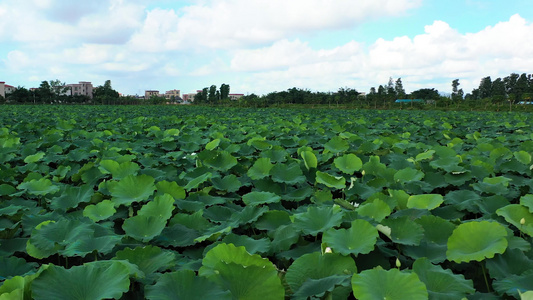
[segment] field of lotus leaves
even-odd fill
[[[468,112],[341,110],[221,109],[197,107],[140,106],[118,107],[86,106],[2,106],[0,121],[0,299],[412,299],[533,299],[533,252],[531,248],[533,231],[533,119],[531,114]]]

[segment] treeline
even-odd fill
[[[490,101],[495,103],[509,101],[514,103],[527,102],[531,102],[533,95],[533,75],[524,73],[520,75],[516,73],[513,73],[504,78],[498,78],[493,81],[490,76],[481,79],[479,87],[475,89],[470,93],[465,96],[465,100],[481,100]]]
[[[230,85],[222,83],[218,90],[216,85],[211,85],[209,88],[205,87],[195,95],[193,103],[197,104],[201,104],[216,105],[230,100],[229,96],[230,92]]]

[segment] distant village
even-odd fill
[[[154,98],[154,97],[165,98],[167,103],[172,104],[190,104],[194,102],[194,99],[197,94],[202,92],[202,89],[192,93],[181,94],[181,90],[174,89],[162,93],[158,90],[146,90],[144,95],[129,96],[142,100],[148,100]],[[92,100],[94,88],[91,82],[81,81],[79,83],[71,84],[67,84],[61,87],[60,95],[64,96],[85,96]],[[0,81],[0,96],[4,98],[17,90],[17,87],[5,83],[7,82]],[[229,94],[229,100],[237,100],[244,96],[244,94],[235,94]],[[39,88],[30,88],[29,91],[35,91]],[[120,94],[121,97],[126,95]]]

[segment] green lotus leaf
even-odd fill
[[[82,223],[77,220],[62,220],[57,222],[53,221],[46,221],[41,223],[33,229],[30,239],[28,240],[26,250],[29,255],[35,258],[42,259],[57,253],[67,245],[92,234],[92,230],[89,223]]]
[[[213,224],[203,217],[203,210],[200,210],[192,214],[178,213],[170,220],[169,225],[180,224],[185,226],[189,228],[195,229],[201,231],[205,230],[211,227]]]
[[[292,245],[294,245],[300,238],[300,233],[294,224],[289,224],[287,225],[283,225],[277,228],[273,231],[269,232],[269,236],[271,237],[272,241],[272,252],[276,253],[290,249]]]
[[[24,160],[24,162],[28,164],[29,163],[33,163],[37,162],[42,159],[45,155],[45,153],[43,152],[39,152],[32,155],[28,155]]]
[[[513,225],[521,231],[529,235],[529,236],[533,236],[533,215],[528,208],[519,204],[511,204],[504,207],[500,208],[496,211],[496,214],[505,218],[506,221]],[[521,223],[522,219],[524,222],[524,224]]]
[[[270,175],[270,171],[273,167],[274,165],[270,163],[272,162],[270,158],[261,158],[257,159],[253,166],[247,171],[247,174],[251,179],[256,180],[264,178]]]
[[[416,273],[406,273],[396,269],[385,270],[379,267],[373,269],[364,271],[358,274],[354,274],[352,278],[352,287],[354,296],[358,299],[363,300],[375,300],[380,299],[401,300],[405,299],[416,300],[420,299],[423,300],[428,300],[428,292],[424,283],[422,283]]]
[[[513,153],[514,157],[521,163],[528,166],[531,164],[532,158],[531,154],[525,151],[519,151]]]
[[[286,161],[287,161],[288,153],[285,149],[279,146],[273,146],[272,149],[267,150],[260,153],[260,156],[264,158],[270,158],[273,163],[282,163]]]
[[[358,171],[362,168],[363,164],[360,158],[358,157],[354,154],[347,154],[342,156],[338,157],[334,160],[334,165],[340,170],[344,173],[348,174],[352,174],[357,171]]]
[[[238,247],[242,246],[245,247],[246,251],[251,254],[266,253],[270,251],[271,246],[271,242],[268,238],[256,239],[244,235],[228,234],[221,242],[223,243],[232,244]]]
[[[121,179],[117,184],[113,185],[109,188],[112,196],[112,200],[115,204],[115,206],[124,205],[128,206],[135,202],[139,202],[147,200],[154,192],[156,188],[154,184],[155,181],[153,177],[146,175],[142,175],[136,176],[130,175]]]
[[[157,193],[155,194],[160,195],[165,194],[169,194],[176,200],[181,199],[185,199],[186,195],[184,188],[179,186],[176,182],[161,181],[156,184]]]
[[[448,240],[452,233],[455,228],[454,224],[447,220],[436,216],[431,215],[427,215],[415,220],[415,222],[423,227],[424,231],[424,239],[437,244],[446,245]]]
[[[248,145],[252,146],[258,150],[263,151],[267,150],[272,148],[272,144],[271,144],[267,141],[263,139],[258,138],[254,138],[247,142]]]
[[[111,253],[115,246],[122,241],[123,236],[115,234],[112,229],[98,224],[89,224],[93,234],[83,236],[74,241],[67,244],[64,249],[63,249],[58,252],[62,255],[71,257],[76,256],[86,257],[85,256],[96,251],[100,254],[104,254],[105,255]]]
[[[212,155],[208,158],[204,160],[205,165],[220,171],[226,171],[230,169],[234,166],[237,165],[237,159],[230,154],[229,152],[225,151],[213,151]]]
[[[239,190],[242,186],[243,185],[239,180],[237,176],[233,174],[229,174],[231,175],[225,176],[222,178],[212,178],[211,181],[216,189],[231,192],[235,192]]]
[[[475,221],[461,224],[454,230],[447,243],[448,249],[446,253],[448,260],[454,261],[458,263],[473,261],[471,260],[481,261],[487,258],[492,258],[496,254],[504,253],[508,246],[508,242],[506,238],[508,234],[506,228],[499,223],[487,221]]]
[[[533,194],[529,194],[522,196],[520,199],[520,204],[528,208],[530,212],[532,212],[533,214]]]
[[[415,161],[417,162],[425,160],[430,160],[432,159],[434,154],[435,154],[435,150],[428,150],[428,151],[421,153],[417,155],[416,154]]]
[[[0,187],[0,196],[3,196],[12,194],[16,192],[16,188],[8,184],[1,184]]]
[[[465,169],[463,167],[459,165],[461,162],[461,158],[457,156],[445,156],[447,157],[442,157],[436,160],[434,160],[430,162],[430,166],[434,168],[435,169],[441,169],[447,172],[457,172],[462,171]]]
[[[338,136],[334,136],[331,140],[324,144],[324,148],[329,151],[335,153],[337,153],[345,151],[349,149],[349,143],[345,140]]]
[[[61,189],[60,196],[53,198],[51,202],[50,207],[56,210],[66,211],[72,208],[76,208],[80,203],[90,202],[92,197],[94,194],[94,186],[89,184],[85,184],[81,186],[72,186],[68,185]]]
[[[179,135],[180,134],[180,130],[175,128],[170,128],[172,129],[168,129],[163,132],[163,137],[174,137]]]
[[[120,299],[123,293],[129,291],[130,282],[129,278],[130,274],[129,268],[123,262],[97,262],[87,263],[81,266],[75,266],[69,269],[65,269],[54,265],[50,265],[32,282],[31,287],[33,298],[37,300],[42,299],[85,299],[90,300],[111,299]]]
[[[444,201],[444,199],[442,195],[438,194],[424,194],[420,195],[413,195],[408,198],[407,204],[407,208],[423,209],[432,210],[440,206]]]
[[[125,220],[122,226],[127,235],[135,239],[145,242],[147,242],[151,240],[162,232],[166,225],[167,220],[154,216],[136,215],[138,216],[131,217]]]
[[[392,213],[390,206],[384,201],[380,199],[374,199],[374,200],[366,202],[357,208],[357,211],[360,215],[372,218],[378,222],[380,222]]]
[[[500,280],[494,281],[493,286],[496,291],[503,295],[504,294],[510,295],[516,299],[521,298],[519,293],[523,293],[533,290],[533,270],[529,270],[520,275],[510,275]]]
[[[231,293],[223,289],[203,276],[196,276],[195,272],[191,270],[179,270],[179,271],[163,274],[158,280],[156,284],[147,286],[145,288],[145,297],[150,300],[165,300],[169,299],[182,300],[228,300],[233,299]]]
[[[170,269],[174,266],[176,259],[174,252],[167,251],[155,246],[147,245],[149,246],[139,246],[133,249],[127,248],[117,252],[113,260],[126,260],[135,265],[144,273],[149,280],[157,278],[155,272],[160,271],[165,271]]]
[[[119,180],[130,175],[136,175],[140,169],[139,165],[133,162],[128,161],[120,163],[114,160],[102,160],[100,163],[98,168],[102,174],[111,174],[114,180]]]
[[[208,172],[193,178],[195,179],[190,180],[184,188],[185,188],[185,190],[189,191],[193,189],[198,188],[199,185],[205,182],[211,178],[212,177],[212,173]]]
[[[288,188],[286,193],[283,194],[282,197],[284,200],[297,202],[309,199],[313,194],[314,190],[311,186],[306,185],[300,188]]]
[[[30,273],[34,273],[37,269],[39,265],[33,262],[28,262],[22,258],[15,257],[13,256],[9,257],[5,257],[1,256],[0,259],[0,281],[11,278],[17,276],[23,276]]]
[[[300,156],[303,158],[305,166],[309,170],[313,168],[317,168],[318,164],[317,158],[316,158],[315,154],[311,151],[302,151],[301,153],[300,151]]]
[[[420,244],[420,242],[424,236],[424,231],[423,227],[414,221],[408,216],[396,218],[389,218],[382,221],[381,224],[390,228],[391,230],[391,240],[395,243],[406,245],[413,245],[415,246]]]
[[[240,210],[233,212],[229,219],[231,220],[226,224],[236,228],[242,225],[249,224],[255,222],[263,214],[269,210],[268,206],[258,206],[253,205],[249,206],[245,206],[242,210]]]
[[[533,270],[533,262],[522,250],[518,249],[508,249],[502,254],[495,255],[495,257],[491,259],[486,261],[486,265],[491,277],[495,279],[500,280],[504,279],[511,275],[520,275],[529,270]]]
[[[277,164],[271,169],[270,173],[273,181],[281,183],[294,184],[303,183],[306,179],[300,167],[297,163],[293,163],[288,165],[286,164]]]
[[[26,191],[30,194],[34,195],[43,196],[49,194],[53,194],[59,191],[60,187],[53,184],[50,179],[42,178],[40,179],[33,179],[29,181],[21,183],[17,187],[17,189]]]
[[[294,215],[294,223],[295,227],[299,229],[306,235],[311,235],[316,236],[318,233],[327,231],[328,229],[332,228],[341,224],[343,215],[341,210],[339,207],[323,206],[320,207],[316,206],[309,206],[306,212],[300,213]]]
[[[165,247],[173,246],[174,247],[183,247],[190,246],[196,244],[195,239],[199,237],[200,233],[196,230],[185,226],[180,224],[173,224],[175,225],[170,225],[164,228],[160,235],[153,239],[152,243]]]
[[[194,240],[195,243],[200,243],[206,241],[210,241],[212,242],[218,239],[222,236],[231,232],[232,228],[233,227],[226,225],[228,224],[219,224],[221,225],[211,227],[211,228],[204,232],[203,231],[203,235],[196,238]]]
[[[231,292],[234,299],[284,299],[285,290],[278,275],[276,267],[268,260],[258,255],[252,255],[248,253],[244,247],[236,247],[232,244],[219,244],[207,252],[202,261],[202,266],[198,272],[200,276],[205,276]]]
[[[347,256],[351,254],[357,255],[360,254],[366,254],[370,252],[374,249],[377,239],[379,235],[377,229],[365,220],[353,220],[349,229],[331,229],[323,233],[322,241],[325,245],[330,247],[335,252]]]
[[[316,182],[319,183],[326,185],[326,186],[331,188],[342,189],[346,188],[346,181],[344,177],[337,177],[317,170],[316,175]]]
[[[3,283],[0,287],[0,300],[4,300],[25,299],[25,278],[17,276],[3,282]]]
[[[438,265],[434,265],[426,258],[420,258],[415,261],[412,268],[414,272],[418,275],[419,279],[425,284],[429,294],[430,299],[435,299],[450,300],[461,299],[469,294],[473,294],[475,291],[472,280],[466,280],[463,275],[456,275],[450,270],[444,269]]]
[[[291,299],[309,299],[309,297],[314,297],[310,299],[318,297],[323,297],[328,291],[333,299],[337,299],[334,293],[336,287],[342,286],[343,290],[347,290],[343,298],[343,299],[347,298],[351,291],[351,286],[350,281],[351,275],[334,275],[323,278],[317,279],[313,279],[309,278],[299,287],[297,291],[293,294]]]
[[[285,211],[277,210],[271,210],[266,212],[256,221],[254,225],[256,229],[262,230],[273,231],[281,226],[291,224],[289,213]]]
[[[415,181],[419,181],[423,179],[425,175],[424,173],[418,170],[409,167],[401,170],[400,170],[394,174],[394,178],[395,182],[405,183],[408,182]]]
[[[209,151],[216,149],[219,145],[221,141],[221,140],[217,138],[206,144],[205,149]]]
[[[280,202],[281,198],[281,197],[273,193],[267,192],[262,192],[254,191],[249,193],[242,196],[242,198],[243,202],[247,205],[256,205],[272,203],[276,203]]]
[[[369,156],[369,161],[364,164],[362,168],[364,172],[363,174],[365,175],[369,174],[370,175],[378,176],[384,172],[387,168],[386,165],[380,162],[380,157],[378,156],[371,156],[370,158]]]
[[[89,205],[84,208],[83,212],[83,216],[87,217],[94,221],[94,222],[98,222],[107,219],[115,214],[116,210],[112,201],[108,200],[104,200],[94,205]]]
[[[285,276],[285,279],[290,288],[293,293],[298,291],[301,287],[307,288],[304,284],[310,279],[318,280],[332,277],[333,276],[348,276],[348,277],[357,272],[357,269],[354,260],[348,256],[343,256],[337,253],[327,253],[323,255],[319,252],[312,252],[314,253],[305,254],[296,259],[289,267]],[[323,281],[318,283],[317,288],[329,290],[331,287],[331,282],[328,283]]]
[[[144,205],[142,207],[138,212],[138,215],[145,216],[151,216],[159,218],[164,220],[168,220],[172,215],[174,208],[174,199],[171,195],[167,194],[163,194],[155,197],[152,201],[150,201]]]
[[[479,205],[482,201],[481,200],[481,196],[477,193],[471,190],[459,190],[455,191],[452,191],[446,194],[444,198],[444,203],[452,205],[459,210],[466,210],[472,212],[479,212]]]

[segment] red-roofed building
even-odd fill
[[[230,99],[231,100],[235,100],[233,101],[239,100],[242,96],[243,98],[244,94],[230,94],[228,95]]]

